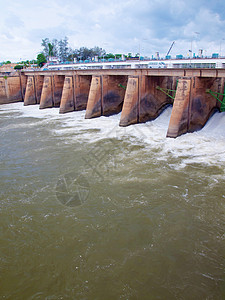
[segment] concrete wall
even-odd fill
[[[19,76],[13,76],[11,77],[0,77],[0,104],[5,104],[14,102],[18,102],[23,101],[23,98],[21,86],[21,80]]]
[[[193,77],[191,78],[183,78],[179,79],[178,85],[171,116],[168,130],[167,137],[176,137],[184,133],[196,131],[201,129],[206,123],[215,110],[219,109],[220,105],[218,101],[213,97],[205,92],[208,88],[216,92],[223,93],[224,85],[224,78],[203,78]]]
[[[40,104],[40,102],[42,90],[44,78],[44,76],[40,76],[39,75],[35,76],[28,76],[26,86],[24,101],[24,105],[29,105]]]
[[[23,75],[25,74],[20,74],[21,89],[22,97],[24,101],[26,90],[26,88],[28,76]]]
[[[121,118],[120,122],[120,126],[125,126],[136,123],[141,123],[149,121],[155,119],[168,104],[172,104],[173,100],[167,95],[156,87],[159,87],[165,90],[169,89],[175,91],[178,77],[160,76],[130,76],[128,81]]]
[[[53,76],[52,86],[53,98],[53,107],[60,107],[60,105],[63,89],[64,84],[65,76],[60,75],[58,76]]]
[[[64,79],[65,77],[61,75],[56,75],[54,76],[45,76],[44,79],[43,86],[41,94],[40,105],[40,109],[55,107],[59,107],[60,105],[62,94],[64,82]]]
[[[60,106],[60,113],[64,113],[69,112],[76,110],[82,110],[86,109],[88,98],[90,88],[91,84],[92,76],[84,76],[80,75],[80,76],[76,75],[78,76],[66,76],[64,82],[62,96]]]
[[[86,109],[87,105],[88,99],[91,83],[92,76],[88,75],[83,76],[81,75],[77,75],[74,77],[75,87],[75,110],[82,110]]]
[[[216,99],[206,92],[207,89],[211,89],[211,90],[216,92],[223,93],[224,79],[220,78],[200,78],[194,77],[192,80],[192,86],[190,104],[190,112],[188,126],[188,132],[192,132],[201,129],[206,123],[210,117],[221,105]]]
[[[173,99],[166,94],[167,93],[172,96],[173,92],[169,92],[169,90],[176,90],[176,88],[178,77],[174,77],[164,76],[160,77],[154,76],[141,76],[140,88],[139,121],[141,123],[148,121],[153,120],[159,116],[159,115],[166,106],[173,103]],[[166,93],[163,93],[158,87],[164,90]]]
[[[118,113],[121,111],[125,94],[125,91],[127,83],[127,76],[120,76],[122,75],[114,76],[107,75],[103,76],[99,75],[100,76],[93,76],[92,78],[90,90],[88,100],[85,118],[92,118],[102,116],[102,115],[107,116]]]

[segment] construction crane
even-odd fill
[[[175,41],[173,41],[167,53],[167,57],[168,56],[172,48],[175,43]]]

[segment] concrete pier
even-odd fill
[[[85,117],[87,119],[96,117],[100,117],[102,114],[102,76],[93,76],[92,78],[90,90],[88,100]]]
[[[28,76],[26,90],[25,94],[24,103],[25,107],[27,105],[32,105],[37,104],[36,94],[35,87],[35,77],[33,76]]]
[[[139,118],[138,114],[139,108],[138,110],[139,100],[139,77],[134,77],[130,76],[128,79],[128,82],[125,95],[124,103],[121,115],[121,117],[119,125],[121,126],[125,126],[138,123]]]
[[[59,112],[62,113],[73,111],[75,110],[74,96],[73,83],[73,78],[72,76],[68,76],[66,77],[65,77],[62,94],[60,106],[60,108]]]
[[[53,107],[53,90],[52,85],[53,77],[49,76],[45,76],[44,79],[42,91],[41,96],[40,105],[39,109],[49,108]]]
[[[179,135],[188,131],[189,114],[191,83],[191,78],[187,78],[183,79],[180,79],[178,83],[175,100],[173,105],[172,114],[170,120],[169,127],[167,133],[167,137],[176,137]]]

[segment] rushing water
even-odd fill
[[[120,115],[84,120],[85,112],[74,112],[59,116],[58,109],[39,110],[38,106],[23,107],[21,103],[0,106],[0,230],[0,299],[100,299],[104,300],[117,299],[199,299],[225,299],[225,129],[225,113],[216,113],[201,131],[173,139],[165,138],[171,112],[170,107],[155,121],[122,128],[118,126]]]

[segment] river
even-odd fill
[[[68,299],[112,300],[117,299],[173,300],[178,299],[225,299],[225,113],[215,113],[201,131],[185,134],[175,139],[165,138],[172,109],[168,108],[154,121],[125,128],[118,127],[120,115],[85,120],[85,111],[71,113],[60,115],[57,108],[39,110],[38,105],[24,107],[22,102],[0,106],[0,295],[1,299],[45,299],[49,300]]]

